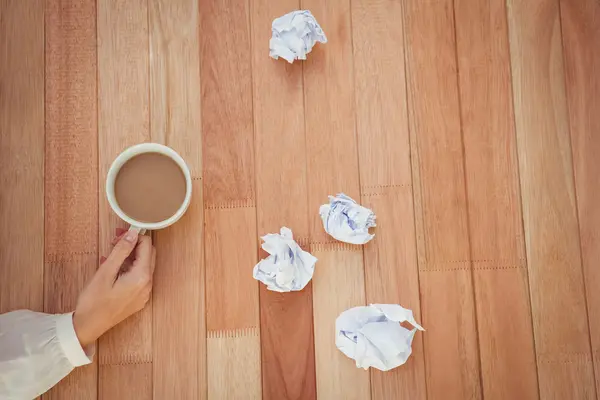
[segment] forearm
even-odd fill
[[[72,314],[59,314],[55,315],[39,313],[25,310],[21,310],[0,315],[0,399],[23,399],[34,398],[48,390],[78,366],[90,363],[95,349],[93,345],[89,346],[85,352],[81,347],[73,326]]]

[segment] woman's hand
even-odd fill
[[[105,261],[101,265],[89,284],[81,293],[79,297],[73,319],[74,329],[83,348],[90,345],[104,333],[117,324],[143,308],[149,300],[152,286],[152,278],[155,264],[156,254],[150,236],[138,236],[137,231],[125,231],[113,241],[115,247]]]

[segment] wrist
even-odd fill
[[[89,324],[84,316],[76,310],[73,314],[73,326],[77,337],[82,348],[84,348],[92,344],[97,340],[98,336],[95,336],[90,328]]]

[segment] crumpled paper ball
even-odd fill
[[[425,331],[414,319],[412,311],[395,304],[372,304],[368,306],[355,307],[341,313],[336,320],[336,347],[350,358],[354,359],[358,368],[366,369],[373,367],[382,371],[387,371],[404,364],[412,353],[412,343],[416,330]],[[402,327],[399,323],[407,321],[415,328],[411,330]]]
[[[270,56],[275,59],[281,57],[291,63],[296,59],[305,60],[307,55],[312,49],[316,42],[326,43],[327,39],[323,31],[310,11],[306,10],[300,11],[293,11],[281,17],[275,19],[272,23],[272,37],[269,44],[270,50]]]
[[[354,244],[364,244],[373,239],[374,235],[369,233],[369,228],[376,226],[375,220],[376,216],[373,211],[360,205],[347,195],[341,193],[336,196],[329,196],[330,203],[321,206],[319,212],[326,232],[336,239],[343,242]]]
[[[312,278],[314,271],[314,267],[317,259],[309,253],[301,249],[299,245],[294,241],[292,231],[286,227],[282,227],[279,234],[268,234],[262,237],[263,242],[262,247],[270,255],[266,258],[260,261],[254,268],[253,273],[253,277],[266,285],[269,290],[280,292],[300,291],[305,287]]]

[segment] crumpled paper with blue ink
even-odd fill
[[[412,311],[395,304],[372,304],[368,306],[355,307],[341,313],[336,320],[336,347],[350,358],[355,360],[358,368],[368,369],[370,367],[385,371],[398,367],[407,361],[412,352],[412,341],[417,330],[425,331],[414,319]],[[400,322],[408,322],[414,327],[411,331],[401,326]]]
[[[262,237],[263,242],[262,247],[270,255],[266,258],[260,261],[254,268],[253,273],[253,277],[266,285],[269,290],[280,292],[300,291],[305,287],[312,278],[317,259],[309,253],[301,249],[299,245],[294,241],[292,231],[286,227],[282,227],[279,234],[268,234]]]
[[[374,235],[369,233],[369,228],[377,226],[375,222],[376,217],[373,211],[360,205],[347,195],[341,193],[336,196],[329,196],[330,204],[325,204],[320,207],[319,213],[323,222],[324,228],[331,236],[340,241],[357,245],[364,244],[373,239]]]
[[[293,11],[281,17],[275,19],[272,23],[272,37],[269,44],[270,50],[270,56],[275,59],[282,57],[290,63],[297,59],[301,60],[305,60],[308,53],[310,53],[316,42],[326,43],[327,41],[325,34],[310,11],[305,10]]]

